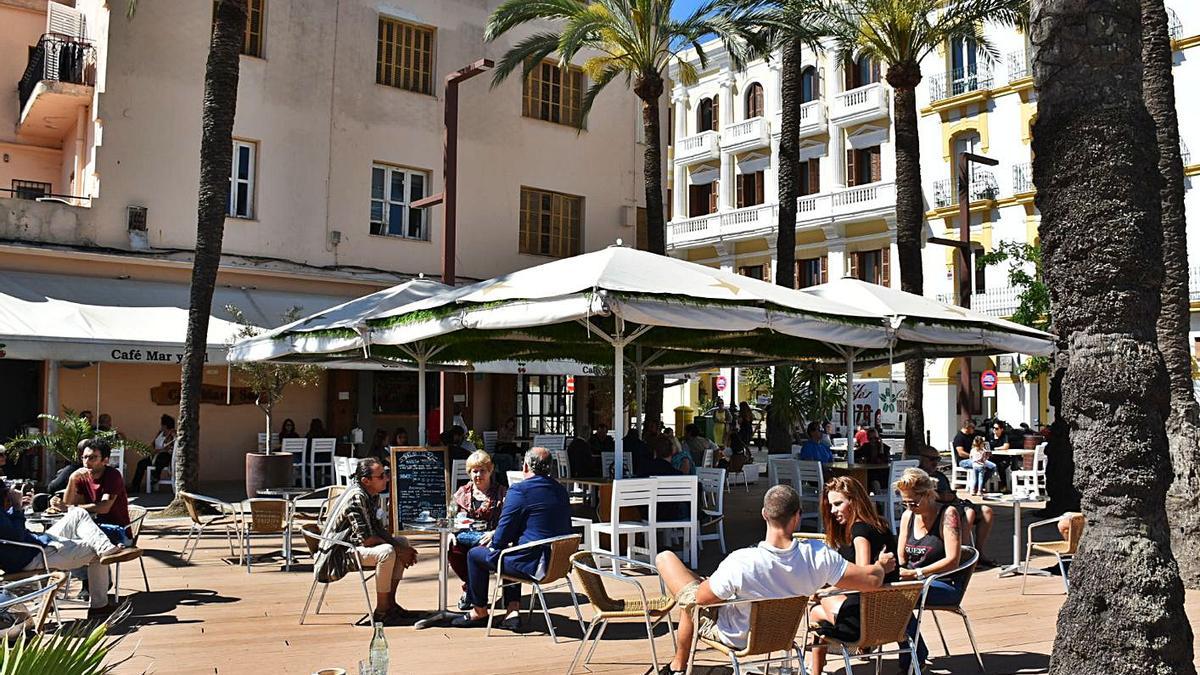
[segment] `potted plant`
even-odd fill
[[[114,446],[119,445],[145,456],[150,454],[151,450],[147,444],[131,439],[124,438],[116,429],[104,430],[95,429],[88,420],[69,408],[64,408],[63,415],[41,414],[37,418],[49,422],[46,431],[14,437],[7,442],[6,446],[11,460],[17,461],[22,454],[34,448],[41,447],[68,463],[79,462],[78,444],[83,440],[97,438],[107,440]]]
[[[242,383],[256,394],[256,404],[264,414],[267,441],[263,452],[254,451],[246,453],[246,497],[256,497],[259,489],[291,486],[293,482],[293,459],[291,453],[273,453],[270,442],[272,427],[272,410],[283,398],[286,388],[290,385],[305,387],[316,384],[319,380],[322,369],[316,365],[266,362],[247,362],[233,365]],[[239,340],[260,334],[263,330],[249,323],[240,309],[228,304],[225,308],[241,326],[234,339]],[[290,323],[299,317],[300,307],[293,307],[283,314],[284,323]]]

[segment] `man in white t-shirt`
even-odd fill
[[[702,580],[683,564],[673,552],[662,552],[657,559],[659,573],[681,607],[676,653],[668,669],[672,675],[685,672],[691,649],[691,637],[693,632],[692,605],[713,605],[730,599],[779,598],[804,595],[810,596],[826,585],[852,590],[868,590],[880,587],[887,572],[895,568],[894,552],[882,551],[875,565],[863,566],[849,563],[836,552],[819,542],[795,541],[792,536],[799,524],[800,502],[798,493],[789,485],[776,485],[766,492],[761,512],[767,527],[766,537],[758,546],[735,551],[727,556],[710,578]],[[746,603],[702,610],[699,615],[698,633],[708,639],[718,641],[736,649],[744,648],[748,637],[750,605]]]

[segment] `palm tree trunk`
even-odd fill
[[[925,225],[921,179],[918,119],[915,98],[915,87],[921,80],[919,64],[897,64],[889,67],[887,77],[894,91],[896,174],[896,239],[902,291],[923,295],[923,270],[921,257],[922,233]],[[906,408],[905,448],[907,454],[916,454],[925,444],[925,431],[923,405],[924,359],[912,359],[905,362]]]
[[[778,214],[775,283],[792,289],[795,284],[795,253],[799,163],[798,132],[800,97],[799,77],[802,45],[800,40],[792,40],[784,46],[781,62],[782,73],[781,92],[781,128],[779,146],[778,191]],[[770,451],[788,452],[791,446],[790,421],[775,412],[775,405],[767,414],[767,440]],[[783,378],[791,379],[785,369],[776,367],[774,391],[783,391]]]
[[[641,76],[635,83],[634,91],[641,101],[643,127],[646,144],[643,170],[647,215],[646,219],[648,247],[649,251],[661,255],[666,255],[664,211],[662,181],[662,165],[660,101],[664,88],[664,81],[658,73],[652,73]],[[661,419],[664,382],[662,375],[647,375],[645,391],[645,419]]]
[[[1154,124],[1142,98],[1141,0],[1034,0],[1031,20],[1035,83],[1040,103],[1033,139],[1033,169],[1047,282],[1056,330],[1068,345],[1069,359],[1062,385],[1062,416],[1071,427],[1076,473],[1088,526],[1071,570],[1071,590],[1060,612],[1050,670],[1052,674],[1123,672],[1194,675],[1191,629],[1184,611],[1182,585],[1171,549],[1164,501],[1171,474],[1164,423],[1169,410],[1168,380],[1155,333],[1163,278],[1161,211],[1156,186],[1158,156]]]
[[[1181,577],[1186,588],[1200,588],[1200,410],[1194,394],[1188,340],[1190,320],[1188,263],[1184,206],[1184,178],[1174,91],[1172,50],[1168,30],[1168,20],[1163,0],[1141,0],[1143,33],[1142,53],[1144,65],[1142,86],[1147,108],[1156,123],[1159,156],[1158,168],[1163,180],[1160,192],[1162,216],[1164,277],[1161,295],[1162,305],[1157,324],[1159,349],[1163,356],[1170,381],[1171,408],[1166,425],[1174,479],[1167,493],[1167,504],[1173,552],[1179,563]]]
[[[174,455],[175,491],[197,491],[200,400],[212,299],[220,260],[232,162],[232,133],[236,107],[240,61],[247,11],[247,0],[220,0],[216,8],[206,69],[202,113],[202,130],[196,244],[190,292],[187,330],[182,369],[179,428]]]

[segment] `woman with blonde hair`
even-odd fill
[[[872,565],[883,551],[896,552],[896,539],[886,521],[876,510],[863,485],[852,477],[842,476],[827,481],[821,500],[821,515],[824,523],[825,543],[850,563]],[[860,604],[858,595],[834,595],[826,597],[810,611],[810,618],[820,626],[817,632],[824,636],[851,642],[858,639],[860,626]],[[812,672],[821,673],[824,666],[826,651],[823,646],[812,648]],[[883,579],[886,584],[900,579],[894,569]]]
[[[477,450],[467,458],[466,464],[469,480],[454,492],[453,501],[460,515],[472,521],[470,528],[458,533],[449,545],[448,562],[456,574],[463,582],[463,595],[459,602],[459,609],[471,609],[466,593],[468,577],[467,554],[472,547],[489,543],[501,514],[506,488],[495,480],[492,457],[482,450]]]
[[[936,483],[924,470],[909,467],[894,485],[906,510],[901,519],[898,539],[901,544],[898,554],[901,579],[924,581],[930,576],[947,572],[958,567],[961,553],[961,526],[959,512],[953,504],[942,503],[937,500]],[[932,606],[953,606],[962,601],[962,578],[945,577],[930,581],[925,603]],[[927,645],[916,635],[917,627],[915,616],[908,625],[909,638],[917,640],[916,651],[920,664],[928,657]],[[911,661],[911,653],[900,654],[900,666],[905,672]]]

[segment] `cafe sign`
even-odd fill
[[[200,403],[216,405],[236,405],[255,404],[257,397],[256,393],[245,387],[233,387],[228,390],[228,404],[227,400],[227,389],[225,385],[211,384],[201,384]],[[150,390],[151,400],[157,405],[179,406],[182,387],[179,382],[164,382]]]

